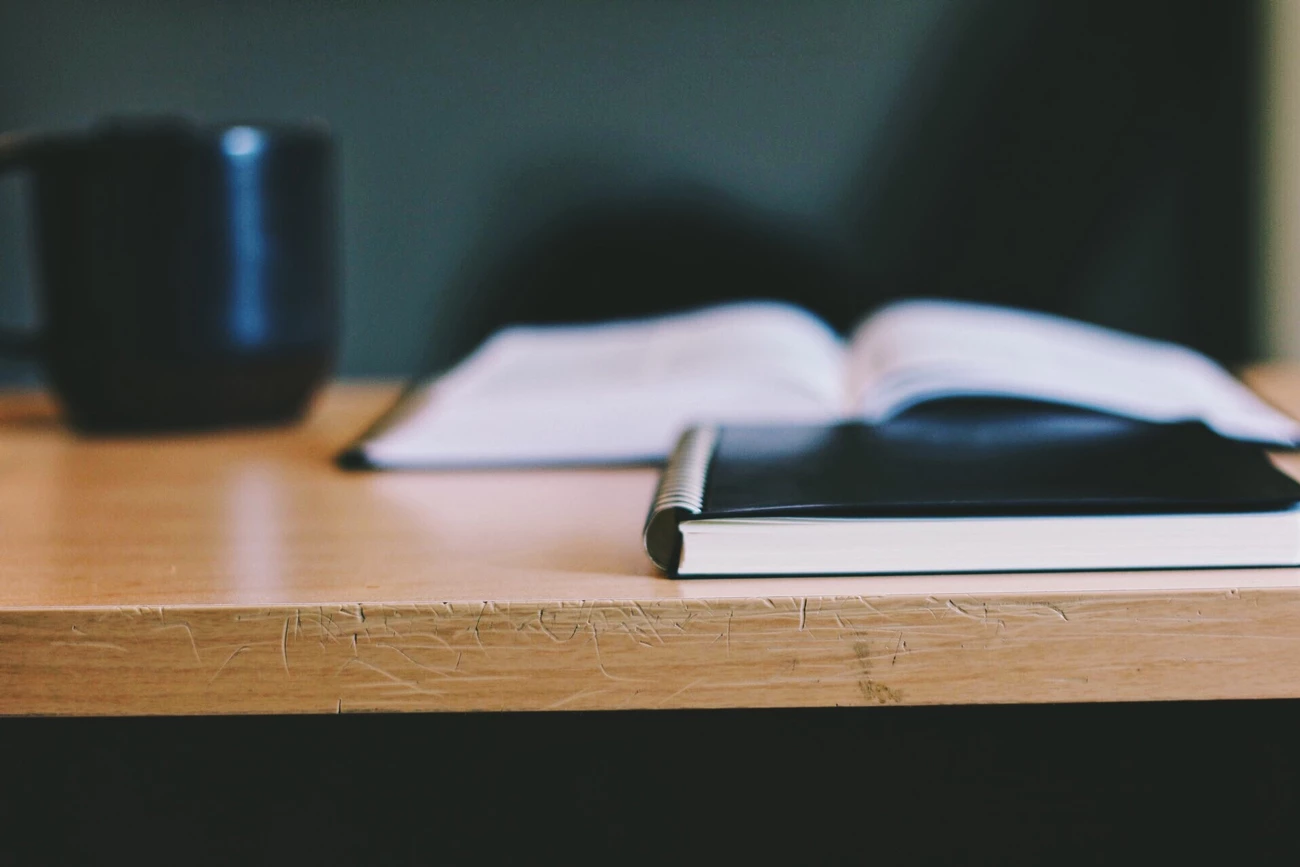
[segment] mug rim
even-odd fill
[[[146,135],[162,132],[185,134],[202,139],[220,139],[234,130],[245,129],[276,139],[295,137],[329,138],[332,131],[327,121],[322,118],[312,117],[301,119],[233,118],[214,121],[200,121],[183,114],[138,114],[108,115],[98,119],[80,132],[92,138],[107,135]]]

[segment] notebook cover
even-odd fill
[[[822,517],[876,517],[990,515],[1042,515],[1213,512],[1281,509],[1300,502],[1300,484],[1276,469],[1259,446],[1224,439],[1199,423],[1149,424],[1084,410],[1018,402],[953,401],[922,406],[888,423],[792,427],[721,427],[716,433],[700,510],[690,518],[758,516]]]

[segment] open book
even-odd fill
[[[1226,437],[1285,446],[1300,443],[1300,424],[1262,401],[1215,363],[1190,349],[1044,314],[951,301],[905,301],[886,306],[862,322],[847,342],[810,313],[795,306],[765,302],[733,304],[646,320],[575,326],[515,327],[498,332],[448,374],[415,388],[346,456],[352,464],[381,468],[640,463],[664,461],[684,428],[697,423],[813,423],[852,418],[876,424],[923,402],[959,395],[1025,398],[1090,408],[1151,422],[1199,420]]]

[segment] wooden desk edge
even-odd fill
[[[28,609],[0,611],[0,714],[94,715],[841,706],[1300,697],[1300,593],[1270,589],[1171,593],[951,598],[818,596],[720,600],[656,599],[521,604],[463,603]]]

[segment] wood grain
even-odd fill
[[[152,714],[850,705],[1131,700],[1300,696],[1300,571],[1290,569],[998,576],[934,576],[673,581],[656,574],[640,549],[639,532],[655,479],[647,470],[354,474],[335,470],[329,459],[396,393],[390,385],[345,385],[329,391],[306,424],[290,429],[151,439],[82,440],[64,431],[47,399],[30,393],[0,397],[0,714]],[[1282,369],[1252,370],[1248,381],[1285,409],[1300,409],[1300,373]]]

